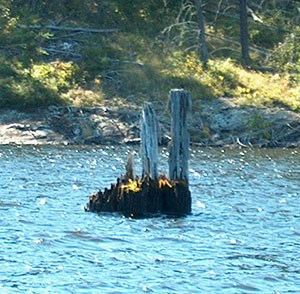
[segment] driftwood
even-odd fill
[[[142,114],[141,125],[141,136],[142,164],[143,170],[141,179],[134,175],[134,168],[133,155],[129,156],[126,166],[126,172],[124,177],[118,178],[116,184],[112,184],[110,188],[103,191],[99,191],[90,196],[86,209],[86,211],[97,212],[116,212],[121,213],[127,217],[143,217],[163,214],[165,215],[182,216],[191,213],[191,195],[188,185],[189,136],[187,130],[187,114],[191,105],[189,93],[182,90],[172,90],[169,104],[172,114],[172,142],[169,155],[170,173],[170,179],[163,175],[158,176],[157,170],[158,158],[158,134],[157,136],[158,123],[155,113],[150,104],[145,104]]]

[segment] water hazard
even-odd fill
[[[193,214],[184,218],[127,219],[118,215],[99,215],[85,212],[84,208],[89,194],[100,188],[108,187],[124,171],[124,164],[130,150],[126,148],[30,147],[0,147],[0,293],[9,293],[210,293],[300,293],[300,150],[294,149],[196,149],[192,150],[190,166],[190,184],[193,200]],[[162,169],[166,169],[165,154],[161,158]],[[137,167],[139,168],[139,155],[137,154]]]

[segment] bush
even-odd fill
[[[65,102],[62,99],[61,94],[69,89],[74,87],[77,68],[70,63],[33,64],[29,69],[24,69],[20,63],[15,62],[9,63],[2,59],[0,70],[0,108],[9,108],[29,110],[33,108],[44,107],[53,104],[61,104]]]
[[[78,76],[78,66],[77,66],[70,62],[66,62],[56,61],[57,62],[47,63],[33,64],[30,69],[26,71],[33,80],[38,82],[43,85],[47,88],[52,90],[58,94],[76,86],[76,79]]]
[[[295,32],[288,34],[283,42],[278,44],[273,52],[270,57],[269,60],[270,65],[278,68],[281,72],[285,71],[289,73],[292,80],[298,83],[300,82],[300,49],[299,45],[300,37],[300,27],[298,27],[293,31]]]

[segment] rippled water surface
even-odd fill
[[[0,147],[0,293],[140,293],[144,292],[165,293],[300,293],[300,150],[292,149],[253,150],[249,149],[192,149],[190,165],[190,187],[193,199],[193,214],[184,218],[127,219],[118,215],[101,215],[85,212],[84,207],[90,194],[100,188],[108,187],[121,174],[129,149],[118,147],[113,148],[45,147]],[[165,163],[165,154],[160,161]],[[139,164],[139,155],[137,154],[137,167]]]

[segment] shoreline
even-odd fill
[[[103,145],[136,144],[140,143],[140,118],[141,108],[137,106],[126,107],[122,106],[79,107],[67,106],[51,106],[45,110],[38,110],[33,113],[27,113],[14,110],[1,110],[0,115],[0,145]],[[228,146],[251,147],[280,147],[293,148],[300,147],[300,113],[278,107],[264,108],[245,107],[237,106],[229,99],[222,98],[215,101],[200,101],[200,105],[196,106],[189,120],[189,130],[191,138],[191,146],[202,147],[224,147]],[[156,110],[160,123],[160,129],[162,145],[167,145],[169,140],[169,118],[163,110]]]

